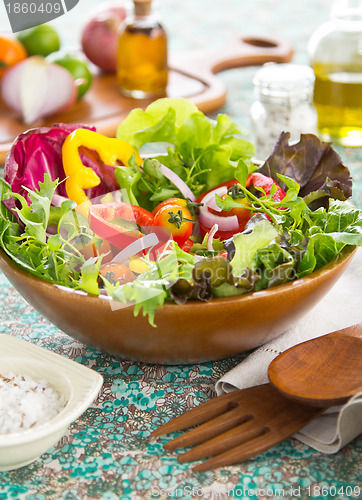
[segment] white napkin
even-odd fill
[[[347,327],[362,321],[362,248],[359,248],[352,261],[340,279],[322,300],[306,315],[291,328],[274,340],[256,349],[238,365],[222,377],[216,384],[216,391],[218,395],[235,390],[263,384],[268,382],[267,372],[270,362],[279,354],[290,347],[301,342],[329,333],[341,328]],[[358,393],[343,406],[331,408],[296,434],[295,438],[323,453],[335,453],[349,442],[362,433],[362,393]]]

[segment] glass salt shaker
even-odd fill
[[[257,72],[253,80],[254,86],[254,96],[255,100],[250,109],[252,128],[256,150],[255,158],[263,162],[271,153],[277,139],[282,131],[290,133],[290,143],[299,141],[301,133],[317,133],[317,115],[313,105],[314,71],[308,65],[267,63]]]

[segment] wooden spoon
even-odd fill
[[[269,380],[285,397],[307,405],[319,407],[328,407],[345,403],[349,398],[362,390],[362,323],[299,344],[285,351],[275,358],[269,366],[268,372]]]

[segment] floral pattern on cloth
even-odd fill
[[[59,499],[74,500],[103,499],[107,500],[130,499],[180,498],[184,499],[199,498],[221,499],[235,497],[252,499],[278,497],[283,494],[284,498],[321,498],[320,494],[322,486],[353,492],[360,479],[361,441],[355,441],[333,456],[323,455],[294,439],[287,440],[252,460],[239,464],[199,473],[192,473],[192,464],[177,462],[177,456],[181,451],[165,453],[163,443],[180,433],[158,438],[149,438],[152,430],[178,415],[214,396],[214,385],[217,379],[239,362],[244,355],[216,362],[182,366],[149,365],[115,358],[80,343],[61,332],[30,307],[9,284],[1,274],[0,333],[12,334],[69,358],[101,373],[104,378],[104,384],[97,400],[73,423],[57,445],[28,466],[10,472],[0,472],[0,500],[16,499],[33,500]]]

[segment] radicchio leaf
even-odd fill
[[[62,146],[66,137],[77,128],[85,128],[95,131],[95,128],[77,124],[55,124],[51,127],[44,127],[31,129],[19,135],[15,140],[5,159],[4,178],[10,185],[13,192],[21,194],[29,201],[27,188],[33,191],[37,190],[39,183],[44,181],[44,173],[48,173],[52,181],[58,179],[60,183],[54,194],[66,197],[65,182],[65,175],[62,160]],[[93,169],[101,179],[101,183],[94,188],[85,191],[87,195],[91,200],[110,191],[120,189],[115,177],[113,167],[104,164],[96,151],[81,147],[80,154],[83,164]]]
[[[323,142],[316,136],[312,134],[301,134],[300,142],[290,145],[289,142],[290,133],[282,132],[277,141],[271,154],[258,171],[272,178],[283,187],[281,182],[277,175],[278,173],[290,177],[296,181],[301,187],[299,195],[303,197],[315,191],[324,191],[324,197],[329,197],[342,200],[348,199],[352,194],[352,180],[349,169],[343,164],[341,159],[337,152],[333,149],[331,143]]]

